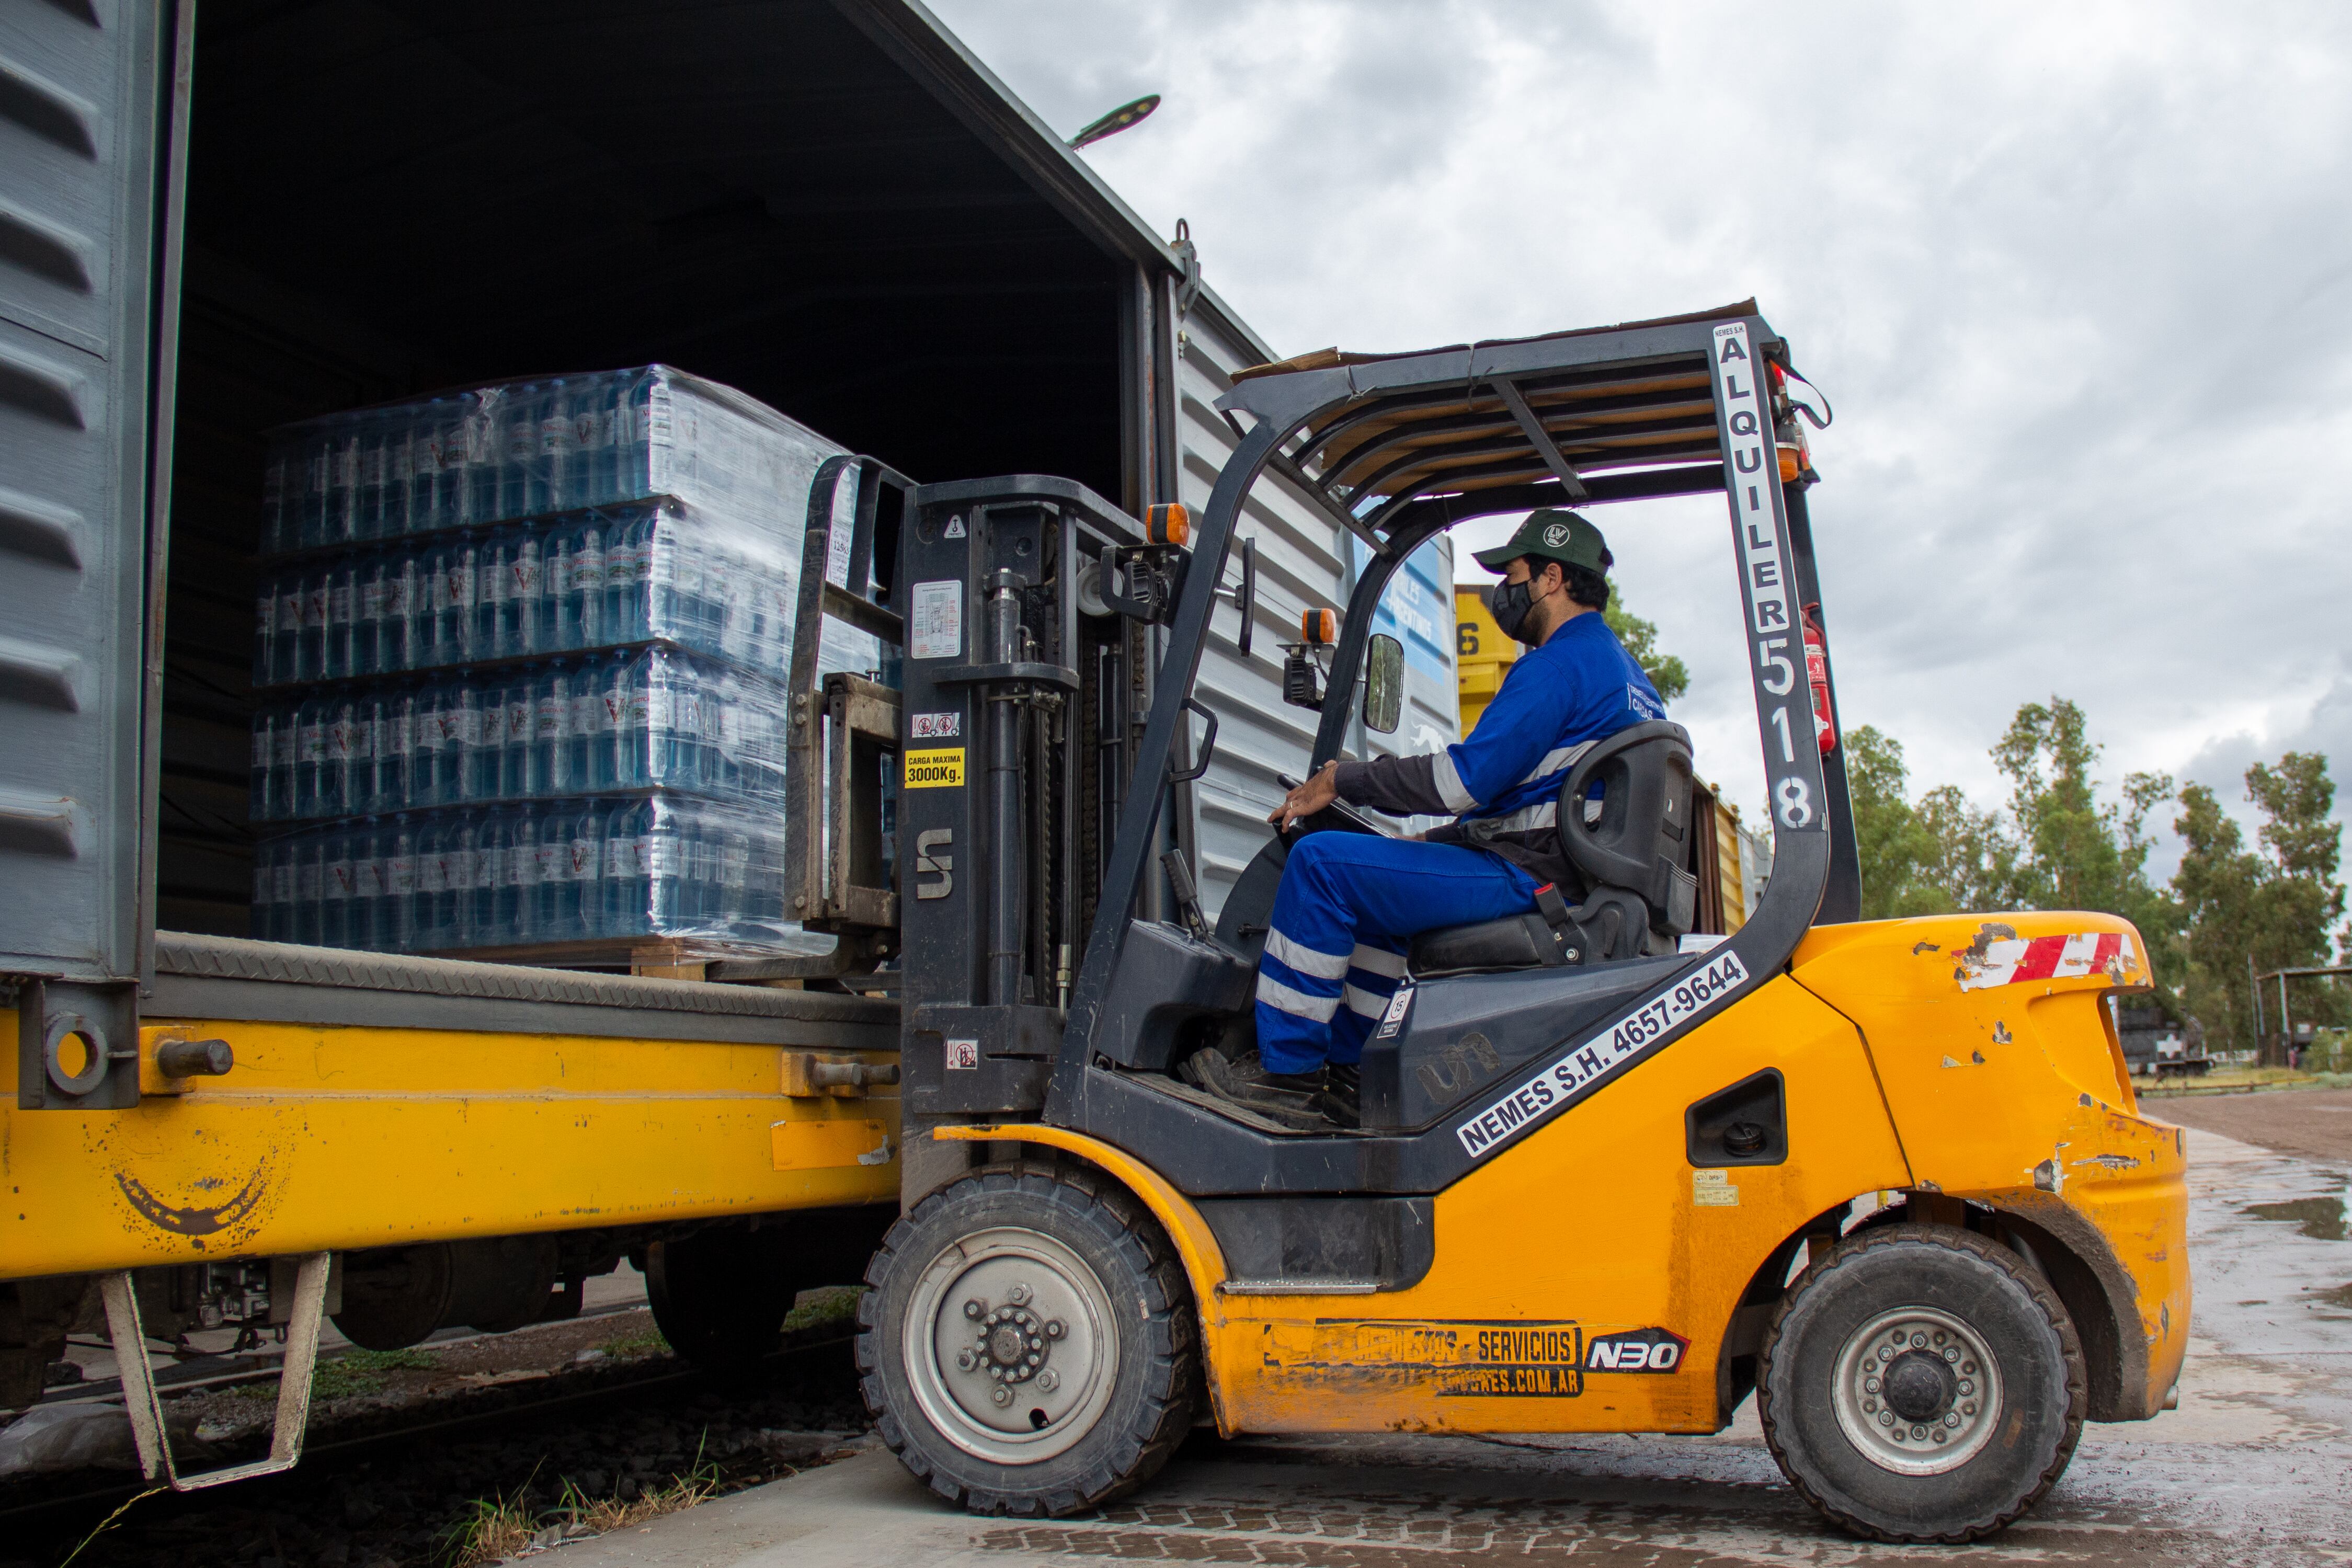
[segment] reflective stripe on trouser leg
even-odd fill
[[[1406,969],[1403,940],[1372,934],[1360,942],[1351,954],[1342,992],[1342,1006],[1334,1019],[1328,1061],[1341,1065],[1360,1062],[1364,1046],[1386,1012],[1387,1007]]]
[[[1408,938],[1423,931],[1497,917],[1533,909],[1535,881],[1519,869],[1484,851],[1336,831],[1310,834],[1292,848],[1276,894],[1255,1011],[1260,1055],[1268,1071],[1284,1073],[1311,1072],[1325,1061],[1355,1061],[1379,1013],[1368,1017],[1343,1003],[1349,986],[1384,1005],[1404,968],[1402,955]]]

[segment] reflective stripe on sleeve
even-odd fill
[[[1445,808],[1458,815],[1474,810],[1479,803],[1465,786],[1451,753],[1448,749],[1437,752],[1433,758],[1433,781]]]

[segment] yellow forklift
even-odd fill
[[[832,821],[793,862],[813,925],[842,933],[844,954],[899,949],[904,1213],[870,1266],[857,1353],[866,1396],[888,1444],[939,1494],[982,1513],[1070,1514],[1147,1482],[1198,1421],[1223,1432],[1718,1432],[1749,1396],[1789,1481],[1831,1521],[1881,1541],[1962,1542],[1993,1532],[2033,1506],[2064,1470],[2085,1421],[2140,1421],[2170,1406],[2191,1305],[2180,1132],[2138,1113],[2106,999],[2151,982],[2142,938],[2111,915],[2048,912],[1865,923],[1825,645],[1807,670],[1820,597],[1786,344],[1749,302],[1690,316],[1402,355],[1317,354],[1246,373],[1217,404],[1240,438],[1197,521],[1173,505],[1137,520],[1069,481],[1031,476],[861,491],[850,587],[822,586],[830,506],[812,502],[810,605],[862,623],[904,618],[904,691],[799,671],[815,729],[797,786]],[[1259,613],[1252,514],[1275,489],[1341,518],[1370,553],[1343,618],[1313,612],[1283,655],[1283,695],[1320,716],[1302,775],[1397,721],[1402,651],[1371,628],[1388,579],[1423,541],[1473,517],[1708,492],[1725,495],[1777,851],[1769,890],[1732,936],[1693,930],[1689,737],[1671,723],[1641,724],[1592,748],[1564,786],[1563,849],[1588,883],[1573,908],[1425,934],[1362,1061],[1360,1128],[1301,1131],[1213,1100],[1177,1071],[1195,1051],[1249,1047],[1254,973],[1288,843],[1273,831],[1211,921],[1166,818],[1218,740],[1192,688],[1213,625],[1247,656]],[[876,779],[895,783],[896,930],[859,923],[883,877]],[[1339,806],[1290,832],[1386,829]]]

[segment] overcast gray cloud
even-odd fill
[[[2112,778],[2154,768],[2214,783],[2233,802],[2245,762],[2293,746],[2352,758],[2352,666],[2341,624],[2352,574],[2352,10],[2332,5],[1652,6],[1631,4],[939,0],[941,17],[1055,126],[1066,131],[1142,91],[1166,95],[1156,117],[1086,155],[1163,233],[1188,217],[1213,286],[1276,348],[1406,349],[1692,309],[1755,294],[1839,414],[1815,447],[1825,482],[1812,497],[1844,711],[1905,740],[1919,780],[1958,782],[1989,804],[2000,792],[1986,750],[2021,701],[2063,692],[2087,706]],[[1628,600],[1693,666],[1694,690],[1677,710],[1699,737],[1702,768],[1761,804],[1719,507],[1686,502],[1601,508]]]

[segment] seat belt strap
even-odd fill
[[[1569,907],[1553,883],[1546,883],[1535,890],[1534,896],[1538,910],[1554,932],[1566,932],[1572,925]]]

